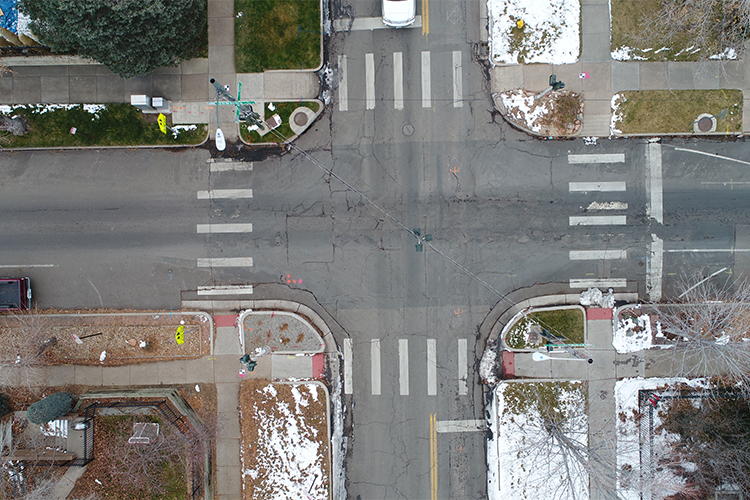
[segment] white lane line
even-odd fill
[[[626,225],[626,215],[618,215],[616,216],[569,216],[569,226],[583,226],[606,225]]]
[[[400,395],[409,395],[409,374],[408,351],[408,339],[399,339],[399,383]]]
[[[338,55],[338,66],[341,77],[338,88],[339,104],[338,111],[348,111],[348,80],[347,55]]]
[[[209,191],[203,190],[197,192],[197,199],[224,199],[247,198],[253,198],[253,189],[217,189]]]
[[[0,265],[0,268],[47,268],[58,267],[58,265],[56,264],[19,264],[17,265]]]
[[[197,295],[248,295],[253,294],[253,285],[220,285],[216,286],[197,286]]]
[[[394,71],[393,75],[394,79],[394,109],[401,110],[404,108],[403,85],[403,63],[402,52],[393,52],[393,61]]]
[[[422,95],[422,107],[427,108],[431,107],[431,55],[430,51],[421,51],[421,73]]]
[[[750,165],[750,162],[734,158],[729,157],[707,152],[689,149],[677,147],[674,148],[675,151],[688,152],[699,154],[715,158],[724,160],[731,161],[743,164]]]
[[[436,347],[436,339],[427,339],[427,392],[428,396],[433,396],[437,394],[437,379]]]
[[[654,234],[652,234],[652,241],[650,245],[650,254],[647,260],[647,281],[646,285],[650,300],[656,302],[660,301],[662,297],[663,254],[663,241]]]
[[[352,382],[352,339],[346,337],[343,342],[344,370],[344,394],[352,394],[353,389]]]
[[[627,259],[627,250],[591,250],[589,251],[583,250],[577,251],[570,251],[569,256],[570,260],[608,260]]]
[[[381,395],[381,370],[380,347],[380,339],[371,339],[371,395]]]
[[[252,232],[252,223],[230,223],[226,224],[197,224],[197,233],[241,233]]]
[[[366,81],[366,109],[370,110],[375,108],[375,91],[374,68],[374,55],[371,53],[366,53],[366,73],[365,77]]]
[[[451,421],[437,421],[437,433],[471,432],[476,431],[481,431],[485,430],[486,423],[485,420],[453,420]]]
[[[253,162],[224,162],[218,163],[213,161],[210,166],[210,171],[213,173],[231,171],[253,171]]]
[[[197,258],[197,267],[253,267],[253,261],[252,257],[240,257],[236,258]]]
[[[462,56],[461,51],[452,51],[453,71],[453,107],[463,107],[462,96],[463,89],[462,82],[462,61],[461,63]]]
[[[625,154],[568,154],[568,164],[580,164],[603,163],[621,163],[625,161]]]
[[[569,192],[622,192],[626,191],[626,181],[611,181],[607,182],[601,181],[603,182],[569,182]]]
[[[657,222],[663,224],[663,201],[662,168],[661,144],[657,143],[648,143],[646,153],[647,161],[646,163],[647,173],[646,177],[650,195],[650,202],[647,208],[647,214]]]
[[[458,347],[458,395],[468,395],[468,385],[467,381],[468,377],[468,354],[467,339],[457,339]]]
[[[569,284],[570,288],[577,289],[587,289],[592,287],[599,288],[622,288],[626,287],[626,279],[616,278],[614,279],[570,279]]]
[[[731,253],[739,253],[750,252],[750,249],[724,248],[717,248],[715,249],[668,249],[663,251],[667,253],[720,253],[724,252]]]

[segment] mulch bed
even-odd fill
[[[210,352],[210,324],[201,316],[164,313],[140,313],[136,315],[123,314],[118,310],[114,316],[94,316],[83,314],[60,316],[35,312],[24,314],[20,318],[10,315],[0,317],[0,338],[21,334],[32,324],[44,330],[44,338],[56,337],[57,342],[42,353],[46,364],[65,364],[113,366],[165,360],[198,358]],[[0,344],[0,359],[15,359],[15,352],[4,353]],[[178,344],[175,336],[180,325],[183,329],[184,343]],[[75,341],[73,335],[77,335],[81,340],[80,344]],[[101,360],[103,351],[107,355]]]

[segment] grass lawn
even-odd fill
[[[321,23],[320,0],[235,0],[235,44],[236,72],[241,73],[259,73],[265,70],[284,69],[315,69],[321,64]]]
[[[624,134],[635,133],[693,133],[693,123],[702,112],[717,115],[726,109],[726,118],[718,118],[717,132],[734,133],[742,131],[742,92],[738,90],[719,90],[693,90],[671,91],[667,90],[645,91],[631,91],[621,92],[614,102],[613,128]]]
[[[717,55],[723,52],[722,44],[726,44],[726,40],[717,40],[715,36],[709,36],[705,46],[701,46],[694,35],[687,32],[677,34],[667,44],[658,42],[660,33],[653,33],[648,35],[649,30],[644,27],[644,20],[652,19],[663,10],[662,0],[610,0],[611,36],[611,49],[614,58],[619,60],[678,61],[692,61],[703,60],[712,55]],[[722,2],[717,2],[715,14],[719,19],[723,15],[721,9]]]
[[[295,100],[294,102],[286,102],[266,103],[265,106],[264,116],[268,119],[274,114],[279,114],[282,121],[281,125],[274,130],[261,137],[257,131],[250,131],[245,123],[240,124],[240,131],[243,139],[247,142],[252,144],[267,143],[278,143],[282,142],[287,138],[294,136],[294,133],[289,125],[289,118],[293,111],[299,107],[303,106],[308,108],[315,112],[319,110],[319,102],[307,101],[300,102]],[[273,104],[275,109],[271,111],[268,104]],[[284,137],[279,137],[278,133]]]
[[[170,131],[166,135],[160,131],[156,119],[156,115],[143,115],[141,111],[129,104],[119,103],[111,103],[93,113],[85,110],[82,104],[69,108],[46,109],[43,105],[37,106],[30,105],[12,108],[10,115],[21,115],[29,121],[30,131],[22,136],[14,136],[6,132],[0,132],[0,147],[12,148],[29,147],[71,147],[106,146],[163,145],[198,144],[208,135],[201,124],[196,129],[179,131],[176,137]],[[77,129],[75,136],[69,132],[73,126]]]
[[[553,335],[565,338],[564,343],[575,344],[584,344],[584,317],[580,309],[576,308],[534,312],[524,316],[506,333],[505,343],[511,348],[518,349],[536,348],[545,345],[547,339],[540,335],[534,341],[534,335],[529,335],[531,329],[537,329],[535,325],[549,331]]]

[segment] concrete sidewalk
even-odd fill
[[[608,0],[582,0],[581,5],[581,53],[578,63],[559,65],[539,64],[494,66],[491,71],[491,93],[521,88],[536,92],[547,89],[550,74],[556,74],[558,81],[564,81],[568,90],[582,94],[584,101],[584,119],[580,136],[608,137],[610,133],[611,111],[611,98],[618,92],[629,90],[671,90],[738,89],[743,90],[743,133],[750,131],[750,66],[743,61],[673,62],[623,62],[612,60],[610,53],[610,23]],[[590,78],[580,79],[578,75],[587,71]]]

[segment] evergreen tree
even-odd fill
[[[59,418],[71,411],[76,398],[71,394],[67,392],[58,392],[51,395],[31,405],[27,411],[27,420],[34,424],[43,424]]]
[[[197,57],[203,49],[207,34],[206,0],[20,0],[19,9],[32,19],[31,29],[40,42],[48,46],[55,52],[74,52],[102,63],[120,76],[127,77],[147,74],[162,66],[175,66],[183,60]]]
[[[0,394],[0,418],[1,418],[7,414],[10,413],[10,410],[8,398],[4,394]]]

